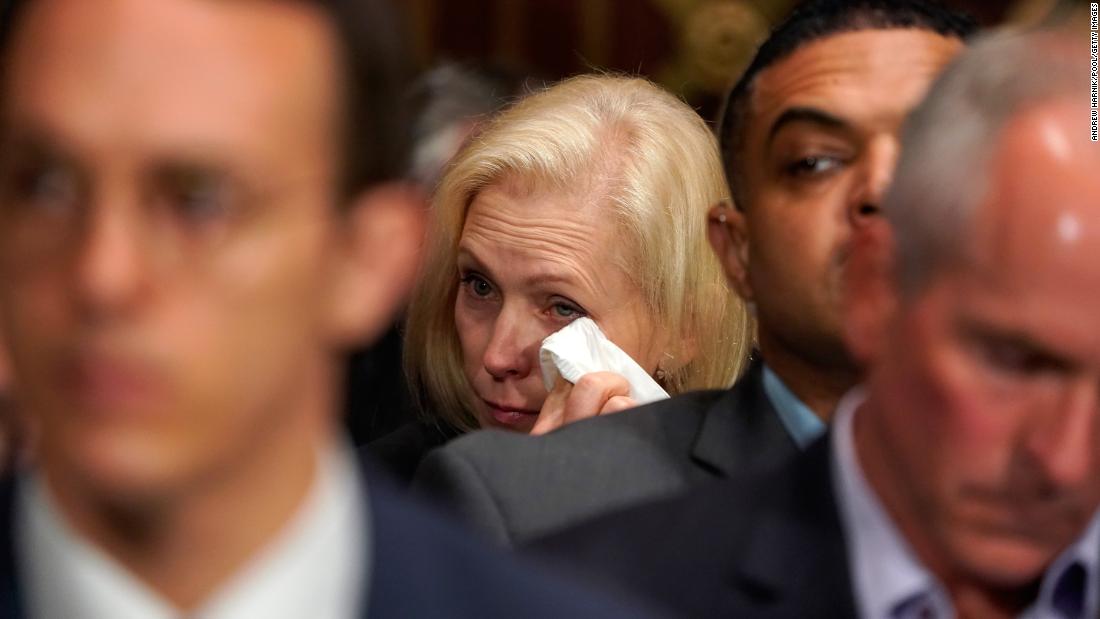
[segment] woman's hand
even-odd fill
[[[559,376],[552,391],[548,395],[531,430],[532,435],[544,434],[567,424],[594,416],[622,411],[638,405],[629,395],[630,391],[628,382],[620,375],[609,372],[594,372],[582,376],[575,385]]]

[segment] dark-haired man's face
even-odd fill
[[[735,259],[742,263],[732,270],[740,294],[757,304],[761,346],[766,353],[779,347],[813,364],[848,367],[851,363],[841,341],[840,300],[842,273],[853,228],[877,214],[881,197],[890,180],[899,149],[898,131],[905,116],[919,101],[935,76],[962,48],[961,41],[916,28],[860,31],[835,35],[810,43],[760,73],[754,81],[739,166],[742,172],[743,215],[734,213],[732,224],[741,245]]]
[[[228,3],[187,0],[46,0],[32,4],[12,46],[0,127],[3,138],[0,171],[0,316],[12,355],[22,402],[40,425],[44,467],[73,483],[108,493],[158,493],[186,487],[259,450],[271,450],[304,422],[295,417],[318,380],[317,369],[332,328],[331,281],[339,263],[334,187],[337,80],[333,39],[323,15],[294,3]]]

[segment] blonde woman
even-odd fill
[[[406,371],[428,414],[457,432],[495,426],[519,432],[545,431],[569,421],[621,409],[629,404],[621,377],[595,374],[577,386],[560,385],[553,413],[543,409],[549,398],[541,377],[537,352],[543,339],[581,316],[590,317],[610,339],[644,368],[671,396],[689,390],[727,387],[736,379],[750,348],[749,319],[740,301],[726,287],[723,272],[706,239],[707,208],[726,199],[726,186],[715,141],[703,120],[680,100],[644,79],[609,76],[580,76],[528,96],[500,116],[454,159],[437,190],[425,264],[407,318]]]

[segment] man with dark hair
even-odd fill
[[[974,31],[972,20],[926,1],[860,0],[829,0],[803,3],[763,46],[727,97],[718,135],[735,208],[720,205],[711,212],[712,241],[737,292],[754,306],[758,319],[758,342],[767,370],[782,382],[783,399],[795,399],[826,422],[840,398],[856,381],[860,372],[840,338],[840,278],[852,231],[877,218],[882,193],[890,178],[897,153],[897,131],[901,121],[942,66],[961,48],[957,43]],[[787,427],[816,425],[804,415],[787,415],[788,419],[803,418],[806,423],[789,422]]]
[[[339,428],[339,351],[382,331],[414,271],[424,210],[385,186],[400,166],[403,137],[397,101],[402,85],[393,23],[367,0],[36,0],[18,3],[0,48],[0,328],[11,354],[19,407],[36,426],[35,464],[0,484],[0,617],[147,619],[188,615],[210,619],[456,616],[602,616],[617,613],[583,592],[576,596],[464,540],[462,535],[394,499],[373,476],[368,484]]]
[[[736,292],[755,306],[761,355],[731,390],[690,393],[630,411],[570,425],[543,438],[482,431],[457,440],[428,457],[419,474],[419,487],[446,500],[468,521],[501,542],[521,542],[604,511],[677,492],[715,478],[772,469],[790,458],[822,433],[841,395],[857,381],[860,372],[843,345],[840,329],[841,275],[853,231],[878,218],[879,200],[891,176],[897,154],[899,125],[943,66],[958,53],[974,27],[972,21],[924,0],[821,0],[804,3],[765,42],[730,97],[721,139],[736,206],[715,205],[709,216],[710,241]]]
[[[692,616],[917,618],[1006,617],[1083,619],[1100,616],[1100,333],[1093,318],[1100,310],[1100,153],[1081,126],[1089,105],[1081,96],[1080,76],[1087,73],[1087,48],[1075,31],[998,36],[975,44],[944,74],[908,123],[896,178],[883,204],[885,218],[859,233],[850,267],[845,333],[851,351],[867,368],[866,384],[843,398],[830,433],[774,473],[737,478],[680,497],[608,516],[543,542],[589,569],[607,572]]]
[[[740,192],[746,181],[743,170],[744,150],[746,143],[746,127],[752,107],[750,99],[757,75],[808,42],[831,35],[862,30],[911,28],[931,31],[947,37],[966,38],[975,30],[974,22],[968,16],[946,10],[931,2],[892,2],[888,0],[833,0],[805,3],[796,8],[784,27],[778,28],[760,48],[752,61],[729,92],[720,117],[718,134],[720,150],[727,165],[727,173],[735,205],[742,209],[746,196]]]

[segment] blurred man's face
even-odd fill
[[[1100,152],[1088,141],[1080,120],[1089,114],[1083,105],[1046,104],[1012,120],[998,142],[990,187],[968,236],[967,255],[938,272],[911,298],[902,298],[892,316],[860,341],[870,343],[869,408],[856,416],[856,441],[872,482],[913,546],[931,568],[955,578],[971,579],[989,587],[1019,587],[1033,581],[1061,550],[1081,534],[1100,502],[1100,235]]]
[[[733,281],[744,298],[755,302],[758,311],[761,346],[766,355],[777,346],[802,356],[815,365],[849,367],[849,358],[841,342],[840,313],[841,276],[853,228],[876,216],[880,198],[892,175],[899,147],[899,126],[946,63],[963,47],[961,41],[922,30],[867,30],[834,35],[809,44],[757,75],[750,101],[742,156],[744,215],[735,214],[734,221],[741,226],[743,275]]]
[[[185,486],[265,446],[297,411],[324,355],[329,275],[333,271],[335,140],[338,89],[333,42],[323,15],[293,3],[232,3],[189,0],[46,0],[32,5],[13,45],[3,108],[0,174],[0,309],[24,405],[41,424],[41,456],[47,469],[79,477],[79,482],[109,493],[155,493]]]

